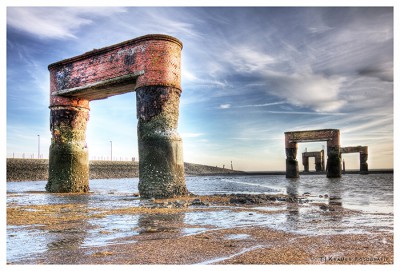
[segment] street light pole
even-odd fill
[[[38,136],[38,159],[40,159],[40,135],[36,135]]]
[[[112,141],[110,141],[111,145],[111,162],[112,160]]]

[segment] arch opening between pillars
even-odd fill
[[[312,152],[307,152],[307,151],[302,153],[302,161],[304,168],[304,172],[310,172],[309,165],[309,158],[311,157],[315,159],[315,171],[317,172],[321,172],[325,171],[325,161],[324,150],[320,150],[322,151]]]
[[[50,192],[89,192],[89,172],[88,149],[86,143],[86,124],[89,119],[90,101],[104,99],[114,95],[135,91],[137,102],[139,166],[139,192],[141,197],[148,198],[152,197],[159,198],[173,197],[187,194],[184,172],[182,141],[177,131],[179,112],[179,104],[181,92],[181,57],[182,43],[174,37],[156,34],[143,36],[107,47],[94,50],[78,56],[60,61],[49,65],[50,77],[50,127],[52,138],[49,153],[49,178],[45,189]]]
[[[340,151],[341,151],[341,154],[352,153],[359,153],[360,164],[359,168],[360,172],[360,174],[368,174],[368,162],[367,164],[368,156],[368,146],[351,146],[347,147],[342,147]]]
[[[340,130],[336,129],[324,129],[320,130],[295,131],[285,132],[285,142],[286,164],[286,178],[299,178],[299,168],[297,159],[297,155],[298,143],[305,142],[310,142],[327,141],[327,162],[326,167],[327,177],[334,178],[341,177],[342,171],[341,165],[340,144]]]

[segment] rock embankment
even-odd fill
[[[11,158],[7,160],[7,181],[23,181],[48,180],[48,159],[11,159]],[[89,179],[127,178],[134,178],[139,176],[139,163],[131,161],[90,161],[89,164],[90,172]],[[185,173],[187,176],[210,175],[235,174],[243,174],[243,172],[203,165],[189,163],[185,163]]]

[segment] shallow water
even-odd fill
[[[310,192],[309,198],[321,202],[329,202],[325,195],[338,198],[344,208],[368,212],[393,213],[393,174],[379,174],[361,175],[351,174],[335,179],[329,179],[322,175],[314,175],[302,176],[298,179],[288,179],[281,175],[271,176],[199,176],[186,178],[187,186],[192,193],[200,195],[242,193],[288,194],[302,195]],[[14,203],[20,205],[75,203],[80,200],[96,206],[105,202],[103,207],[132,206],[132,194],[138,192],[138,178],[131,179],[103,179],[90,181],[90,194],[83,196],[63,196],[44,193],[28,193],[32,192],[45,192],[46,181],[26,182],[7,182],[7,194],[17,193],[20,197],[7,197],[7,203]],[[121,202],[121,197],[126,196]]]
[[[393,232],[393,174],[372,174],[368,175],[345,175],[339,179],[329,179],[322,175],[301,176],[298,180],[287,179],[283,176],[234,176],[190,177],[186,178],[188,188],[192,193],[200,195],[244,193],[286,194],[307,195],[303,198],[316,203],[324,203],[328,206],[338,206],[356,211],[355,215],[333,215],[317,206],[308,203],[287,205],[278,203],[271,206],[257,206],[244,208],[240,206],[213,211],[195,212],[190,209],[183,213],[163,215],[146,214],[128,215],[111,215],[101,218],[86,219],[82,228],[60,232],[44,230],[34,225],[24,226],[7,226],[7,262],[16,262],[29,259],[34,259],[55,251],[73,251],[77,248],[98,247],[109,245],[136,241],[128,238],[142,234],[162,231],[176,237],[203,233],[208,231],[238,227],[258,226],[300,234],[315,235],[358,233],[377,231]],[[137,192],[138,178],[126,179],[90,180],[91,193],[82,195],[65,195],[44,193],[46,181],[28,182],[7,182],[7,206],[21,206],[78,203],[90,208],[117,209],[126,207],[139,206],[140,200],[133,194]],[[241,235],[228,235],[226,239],[251,239],[251,236]]]

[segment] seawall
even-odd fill
[[[48,159],[23,159],[7,158],[7,181],[25,181],[48,180]],[[138,177],[139,172],[139,168],[138,162],[128,161],[89,161],[89,178],[92,179],[126,178],[133,178]],[[245,174],[245,172],[237,171],[210,166],[190,163],[185,163],[185,176],[214,175]]]

